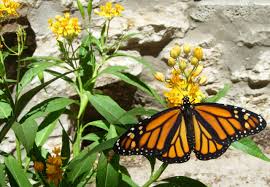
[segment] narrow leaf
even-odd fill
[[[45,118],[41,123],[38,128],[37,136],[36,137],[35,141],[37,145],[37,146],[41,146],[46,142],[50,135],[52,133],[56,126],[58,118],[59,118],[64,111],[65,110],[60,110],[51,113],[47,116]]]
[[[77,0],[77,5],[81,15],[83,19],[85,19],[85,15],[84,8],[81,2],[79,1],[81,0]]]
[[[108,125],[109,124],[105,124],[107,123],[101,120],[96,120],[98,121],[93,121],[86,124],[84,127],[85,128],[89,126],[93,126],[103,129],[107,131],[109,130]]]
[[[121,182],[119,186],[123,186],[134,187],[139,187],[131,178],[131,177],[127,175],[122,173],[122,178]]]
[[[68,162],[70,158],[70,143],[69,138],[67,132],[65,132],[65,129],[62,129],[62,141],[61,156],[64,159],[63,162],[64,167]]]
[[[27,71],[24,75],[19,83],[17,92],[20,93],[22,90],[24,88],[31,82],[33,78],[39,74],[41,72],[48,68],[56,65],[56,64],[48,62],[45,62],[43,63],[38,66],[32,68]]]
[[[223,86],[225,87],[218,91],[218,93],[214,96],[210,97],[204,100],[203,102],[211,102],[209,103],[213,102],[217,102],[218,101],[225,96],[226,96],[226,95],[228,92],[230,88],[231,87],[227,84],[226,84]]]
[[[97,134],[93,133],[89,133],[91,134],[88,134],[82,137],[82,140],[94,141],[98,141],[100,138]]]
[[[233,147],[246,153],[253,156],[263,160],[266,161],[270,162],[270,158],[267,157],[261,150],[257,145],[252,139],[247,137],[248,138],[245,138],[233,143],[232,144]]]
[[[119,157],[118,155],[114,155],[113,158],[108,159],[104,154],[105,153],[101,153],[98,164],[97,169],[96,182],[97,186],[102,187],[118,187],[120,177],[120,173],[118,172],[119,166]]]
[[[85,176],[85,174],[90,172],[93,165],[96,159],[97,154],[88,155],[88,151],[86,150],[84,150],[69,163],[67,168],[65,174],[67,177],[68,181],[72,184],[74,184],[76,180],[78,184],[81,181],[77,181],[77,179],[84,180],[80,177]]]
[[[7,103],[2,101],[0,101],[0,119],[3,119],[8,118],[11,114],[12,110],[11,106]]]
[[[54,97],[55,98],[50,98],[38,104],[32,108],[30,110],[20,121],[21,122],[25,121],[27,119],[35,119],[39,117],[46,116],[50,113],[60,110],[66,107],[75,102],[74,100],[68,98]]]
[[[12,128],[14,131],[19,140],[23,145],[27,152],[28,153],[29,153],[33,146],[35,139],[38,127],[36,121],[34,120],[26,120],[25,122],[21,124],[17,123],[14,123],[12,127]]]
[[[0,187],[2,187],[6,186],[5,183],[6,183],[5,180],[6,179],[5,174],[5,168],[4,164],[0,164]]]
[[[87,7],[87,11],[89,20],[89,23],[91,21],[92,7],[92,0],[89,0]]]
[[[90,102],[101,115],[109,122],[113,124],[115,123],[119,123],[124,124],[128,122],[132,123],[136,123],[137,119],[132,116],[128,116],[124,119],[120,119],[126,111],[120,107],[117,103],[108,96],[100,95],[97,94],[93,95],[89,93],[88,96],[88,98]]]
[[[21,187],[30,187],[32,186],[28,179],[27,178],[26,174],[16,160],[11,156],[5,158],[5,164],[11,174],[15,180],[18,186]]]

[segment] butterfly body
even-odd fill
[[[242,108],[230,105],[226,105],[215,103],[203,103],[191,104],[188,97],[184,97],[182,106],[170,108],[156,114],[149,118],[142,121],[137,125],[131,128],[119,138],[114,147],[115,152],[122,155],[130,155],[135,154],[139,155],[154,156],[164,162],[171,163],[180,163],[189,160],[191,152],[193,151],[198,159],[203,160],[207,160],[217,158],[225,152],[231,143],[243,137],[257,133],[266,127],[266,122],[261,116]]]

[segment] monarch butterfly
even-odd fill
[[[180,163],[188,161],[190,157],[191,151],[193,151],[198,159],[203,160],[215,159],[220,156],[225,152],[232,142],[236,141],[243,137],[257,133],[264,129],[266,126],[266,122],[260,115],[236,106],[214,103],[203,103],[191,104],[188,97],[183,97],[183,105],[167,109],[156,114],[151,117],[140,122],[138,125],[131,128],[118,139],[114,146],[114,151],[119,154],[124,155],[144,155],[155,156],[160,160],[167,163]]]

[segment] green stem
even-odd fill
[[[20,165],[22,166],[21,152],[20,145],[21,145],[18,139],[17,138],[16,136],[16,148],[17,158]]]
[[[162,163],[162,164],[159,168],[150,178],[142,187],[148,187],[158,179],[161,175],[168,165],[167,163]]]

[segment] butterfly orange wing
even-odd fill
[[[153,155],[161,155],[169,149],[169,143],[171,140],[177,126],[180,122],[182,114],[179,107],[174,107],[176,108],[171,108],[158,113],[149,118],[142,121],[137,125],[131,128],[125,133],[124,133],[116,143],[114,147],[114,151],[122,155],[130,155],[135,154],[148,155],[152,156]]]
[[[173,137],[169,143],[169,147],[168,150],[161,155],[158,155],[157,158],[162,161],[168,163],[179,163],[188,161],[190,157],[191,150],[188,130],[183,116],[181,116],[181,120],[179,121],[179,125],[177,125],[177,129],[175,129],[173,136]]]
[[[206,160],[219,157],[220,155],[224,153],[231,143],[243,137],[260,132],[262,130],[266,127],[266,122],[261,116],[257,114],[239,107],[214,103],[201,103],[193,106],[193,117],[194,139],[194,151],[196,155],[199,159]]]

